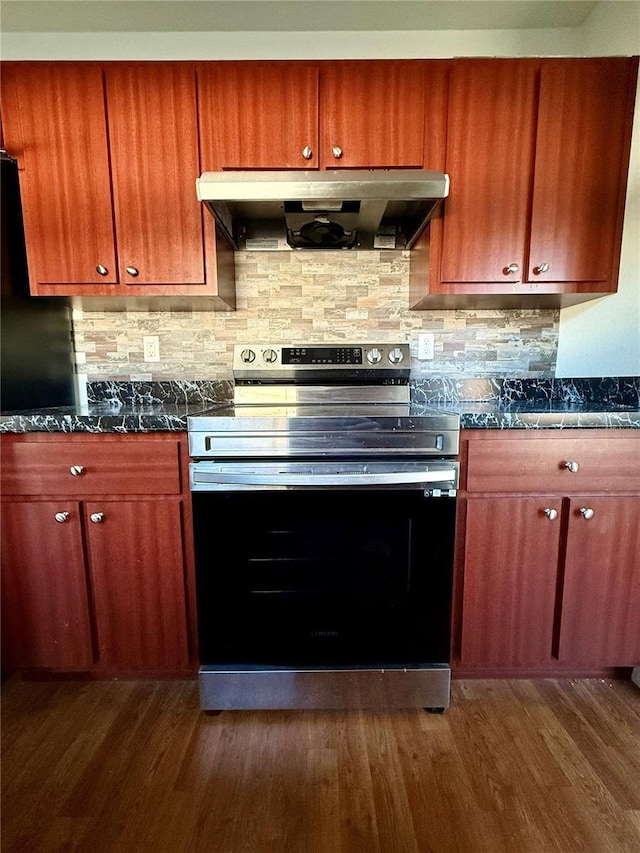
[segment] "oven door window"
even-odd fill
[[[200,658],[202,664],[309,666],[409,664],[448,661],[455,499],[427,497],[419,490],[341,490],[297,491],[205,493],[193,494],[196,540]]]

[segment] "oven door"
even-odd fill
[[[196,550],[201,702],[205,709],[296,707],[444,707],[448,706],[450,621],[457,464],[446,460],[442,469],[430,461],[440,479],[425,482],[425,464],[420,462],[421,476],[399,483],[400,472],[381,471],[363,462],[330,474],[331,463],[314,473],[286,469],[278,488],[267,482],[264,468],[245,482],[249,465],[240,462],[231,483],[223,483],[214,463],[193,463],[192,472]],[[206,487],[193,467],[205,464]]]

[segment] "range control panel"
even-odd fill
[[[247,344],[234,346],[234,371],[245,373],[253,369],[259,370],[270,369],[277,373],[280,368],[289,372],[297,368],[307,370],[326,370],[350,368],[355,369],[361,368],[367,372],[373,369],[387,370],[391,367],[410,368],[410,353],[408,344],[391,344],[328,345],[314,344],[306,346],[268,345]]]

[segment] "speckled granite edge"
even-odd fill
[[[561,410],[552,408],[548,411],[535,412],[530,410],[528,405],[522,410],[518,410],[518,404],[512,404],[507,410],[498,405],[491,411],[469,411],[469,406],[460,403],[461,429],[498,429],[502,430],[525,429],[603,429],[640,429],[640,411],[592,411],[588,406],[583,410]]]
[[[505,378],[481,377],[445,378],[417,380],[411,382],[413,401],[420,403],[492,402],[503,404],[519,402],[542,403],[562,402],[577,404],[603,404],[631,406],[636,409],[640,408],[640,377],[615,377],[576,379]]]
[[[436,408],[460,414],[462,429],[640,428],[640,377],[588,379],[504,379],[469,377],[419,380],[412,382],[412,405],[418,408]],[[229,407],[233,388],[232,381],[205,382],[98,382],[88,384],[87,406],[17,412],[0,415],[0,433],[46,432],[83,433],[182,432],[186,430],[188,417]]]

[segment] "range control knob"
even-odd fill
[[[367,361],[371,364],[376,364],[380,362],[382,358],[382,354],[380,350],[375,347],[367,352]]]
[[[253,350],[249,349],[245,349],[241,351],[240,357],[242,362],[246,364],[252,363],[255,359],[255,354]]]
[[[398,364],[403,361],[404,357],[402,350],[397,347],[390,351],[388,357],[389,361],[393,364]]]
[[[263,352],[263,358],[266,363],[274,363],[277,359],[277,354],[275,350],[271,349],[268,349]]]

